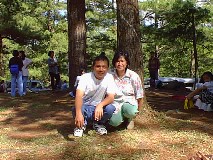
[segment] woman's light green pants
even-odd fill
[[[124,119],[128,119],[130,121],[136,116],[139,111],[138,112],[138,107],[134,105],[132,105],[128,103],[124,103],[121,108],[121,110],[117,113],[112,115],[111,119],[110,120],[109,124],[115,127],[119,126],[123,121],[124,123]]]

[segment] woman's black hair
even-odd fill
[[[84,71],[85,72],[87,71],[83,68],[81,68],[80,71],[81,75]]]
[[[124,58],[127,62],[127,69],[130,64],[129,56],[128,52],[124,52],[122,51],[120,52],[116,52],[114,56],[112,62],[112,66],[113,64],[114,68],[116,63],[120,57],[124,57]]]
[[[17,50],[13,50],[13,55],[14,57],[18,57],[19,55],[19,51]]]
[[[107,61],[108,68],[109,66],[109,59],[106,57],[105,52],[101,52],[101,54],[96,57],[95,58],[93,61],[92,67],[93,66],[94,66],[97,60],[98,61]]]
[[[51,56],[52,52],[53,53],[55,52],[51,50],[51,51],[48,52],[48,56]]]
[[[20,54],[21,52],[21,56],[22,60],[24,60],[26,56],[24,51],[19,51]]]
[[[203,77],[206,76],[210,77],[210,80],[213,81],[213,74],[209,71],[205,72],[204,72],[201,77],[199,83],[205,83]]]

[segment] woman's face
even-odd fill
[[[123,56],[122,56],[120,57],[119,57],[115,64],[115,67],[117,71],[125,71],[127,67],[128,63],[127,65],[127,62]]]
[[[50,57],[53,58],[54,56],[54,52],[51,52]]]

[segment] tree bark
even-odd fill
[[[73,88],[76,78],[80,73],[81,68],[85,68],[86,64],[85,65],[86,45],[86,31],[85,12],[85,0],[69,0],[67,1],[68,19],[68,41],[69,39],[68,47],[69,67],[69,83],[70,89],[74,89]]]
[[[3,42],[1,34],[0,35],[0,77],[3,77],[4,75],[4,67],[5,65],[3,63]]]
[[[127,0],[129,1],[123,0],[117,0],[117,24],[118,32],[117,36],[118,42],[118,50],[121,51],[125,51],[129,53],[131,62],[130,67],[132,69],[136,71],[138,71],[142,69],[142,64],[143,58],[142,59],[141,39],[140,26],[139,15],[138,0]]]
[[[130,69],[131,69],[137,72],[141,78],[142,83],[143,85],[143,59],[141,41],[140,22],[139,15],[139,11],[138,0],[117,0],[117,27],[118,51],[121,51],[128,52],[130,57]]]

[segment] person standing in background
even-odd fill
[[[81,75],[77,76],[76,79],[74,86],[74,88],[72,92],[70,92],[70,95],[73,97],[75,97],[76,93],[76,90],[81,77],[81,76],[86,73],[85,70],[86,69],[81,69],[80,73]]]
[[[23,95],[26,95],[27,89],[26,91],[28,78],[29,76],[29,72],[28,67],[31,63],[32,65],[32,60],[26,57],[26,55],[24,51],[20,51],[22,62],[23,60],[22,74],[23,88]]]
[[[47,62],[48,64],[49,69],[49,73],[51,80],[51,84],[52,90],[54,90],[58,88],[59,88],[60,78],[59,70],[58,65],[58,63],[55,57],[55,55],[54,51],[49,51],[48,54],[49,57]]]
[[[150,87],[152,88],[156,88],[156,80],[158,80],[159,74],[160,62],[158,58],[159,57],[157,57],[155,52],[151,52],[150,54],[151,58],[150,56],[148,67],[150,76]]]
[[[6,85],[4,80],[1,80],[0,85],[0,93],[2,93],[6,92]]]
[[[64,80],[62,85],[61,86],[61,90],[63,91],[68,89],[68,85],[66,80]]]
[[[16,82],[18,86],[18,90],[19,96],[22,96],[23,94],[23,89],[22,74],[22,70],[23,64],[22,60],[19,56],[19,51],[17,50],[13,50],[13,56],[9,61],[9,66],[11,74],[11,96],[14,97],[15,97],[16,93]],[[17,69],[17,73],[13,73],[16,72]]]

